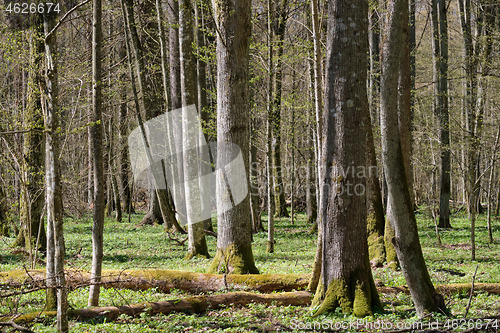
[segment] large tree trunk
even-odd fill
[[[180,61],[181,69],[180,73],[181,81],[182,103],[183,110],[182,117],[182,143],[186,147],[183,151],[183,165],[184,185],[194,179],[200,179],[200,165],[204,162],[200,162],[201,155],[199,149],[189,149],[189,147],[197,147],[202,140],[200,130],[193,122],[187,114],[187,107],[197,104],[196,67],[196,59],[194,58],[192,46],[194,41],[194,25],[192,13],[193,6],[190,0],[181,0],[179,4],[179,29]],[[188,230],[188,252],[185,259],[190,259],[197,256],[208,258],[209,255],[204,232],[204,221],[199,221],[193,220],[196,216],[201,216],[202,206],[204,204],[200,187],[201,183],[191,182],[191,186],[184,186],[184,192]]]
[[[366,55],[368,51],[368,2],[361,0],[354,1],[338,1],[328,3],[327,65],[323,134],[322,161],[324,174],[321,175],[320,184],[324,191],[320,212],[323,229],[323,252],[321,277],[312,306],[319,306],[315,316],[340,307],[344,313],[351,313],[358,317],[372,315],[374,307],[382,307],[380,302],[370,269],[367,243],[366,204],[364,193],[366,186],[366,175],[359,176],[359,170],[366,171],[366,155],[367,139],[358,140],[360,128],[364,131],[369,130],[369,110],[366,86],[367,57],[352,57],[353,53]],[[344,22],[349,22],[350,29],[346,29]]]
[[[42,108],[44,116],[45,133],[45,174],[46,196],[47,226],[47,261],[46,270],[47,300],[46,309],[57,309],[57,332],[68,332],[67,310],[68,306],[64,267],[65,251],[63,228],[63,208],[59,161],[59,137],[58,133],[59,125],[58,89],[57,62],[57,46],[56,33],[54,29],[57,14],[53,13],[43,15],[43,22],[45,37],[46,75],[45,82],[41,81],[42,103]]]
[[[383,55],[381,85],[381,127],[384,169],[386,177],[393,219],[389,220],[395,231],[394,246],[405,278],[410,290],[418,316],[422,317],[427,312],[434,312],[445,308],[442,296],[437,293],[430,279],[423,256],[416,224],[404,160],[401,136],[398,121],[398,113],[408,112],[397,108],[403,106],[398,100],[399,72],[409,70],[400,67],[405,66],[409,67],[409,61],[405,62],[404,47],[401,51],[401,46],[408,42],[408,1],[389,1],[387,16],[387,29],[383,47]],[[408,103],[403,105],[409,107]]]
[[[20,199],[20,230],[14,245],[25,247],[30,253],[34,250],[45,250],[46,238],[42,216],[44,204],[43,175],[43,124],[40,95],[41,65],[43,54],[43,43],[41,37],[43,33],[43,26],[40,14],[30,16],[30,27],[28,31],[30,50],[30,65],[28,69],[27,99],[24,117],[24,128],[30,131],[24,134],[23,147],[23,157],[21,161],[22,185]]]
[[[103,139],[104,133],[102,117],[102,44],[102,7],[101,0],[93,0],[92,39],[92,119],[93,125],[90,132],[91,138],[91,148],[93,153],[94,185],[93,217],[92,234],[92,261],[91,280],[97,284],[91,285],[89,295],[88,306],[97,306],[99,302],[99,282],[102,269],[103,249],[103,232],[104,224],[105,196],[104,188],[105,182],[103,153]]]
[[[250,104],[248,87],[249,83],[249,51],[251,31],[251,0],[222,0],[213,2],[215,20],[220,32],[217,36],[217,61],[218,65],[217,82],[217,162],[220,170],[217,174],[216,185],[216,193],[218,216],[218,227],[217,252],[208,272],[220,272],[236,274],[253,273],[258,273],[254,260],[251,243],[251,216],[249,200],[248,196],[236,206],[227,211],[223,211],[224,206],[230,205],[224,168],[238,152],[235,144],[240,148],[245,167],[248,167],[248,155],[249,119]]]

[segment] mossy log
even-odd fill
[[[194,293],[199,292],[211,292],[223,290],[230,291],[245,290],[258,291],[264,293],[275,291],[288,291],[306,289],[310,279],[310,274],[268,274],[226,275],[210,274],[168,270],[151,270],[104,270],[101,281],[102,287],[119,289],[142,290],[156,288],[160,291],[168,293],[172,289],[176,289]],[[43,285],[45,277],[45,270],[15,270],[13,271],[0,272],[0,282],[13,287],[19,287],[26,284]],[[66,270],[66,279],[70,289],[89,284],[90,278],[89,271]]]
[[[306,291],[299,291],[297,292],[290,292],[267,294],[259,294],[247,292],[235,292],[216,295],[201,296],[197,296],[174,300],[154,302],[148,302],[123,306],[97,307],[72,310],[68,311],[68,316],[73,319],[82,320],[95,320],[99,319],[116,320],[120,315],[136,316],[144,312],[153,315],[161,313],[166,314],[173,312],[198,313],[202,313],[209,309],[218,309],[225,306],[245,306],[251,303],[284,306],[290,305],[297,306],[306,306],[310,304],[312,295]],[[41,313],[39,312],[34,315],[30,314],[23,315],[14,319],[16,323],[33,321]],[[56,312],[43,312],[40,316],[49,317],[56,316]],[[0,318],[0,320],[10,319],[12,318]]]
[[[154,270],[103,270],[102,287],[109,288],[139,290],[144,290],[155,288],[163,292],[170,292],[171,288],[190,292],[213,292],[223,290],[229,290],[236,291],[240,290],[253,291],[258,291],[262,293],[268,293],[274,291],[288,291],[306,289],[312,274],[271,274],[223,275],[167,270]],[[45,270],[17,270],[0,272],[0,284],[13,288],[26,287],[27,284],[43,287],[45,276]],[[66,273],[66,279],[70,289],[89,284],[90,278],[90,272],[68,269]],[[440,293],[470,293],[471,283],[456,284],[437,285],[436,290]],[[500,295],[500,283],[474,283],[475,292],[485,292],[489,294]],[[390,294],[403,293],[409,294],[408,286],[387,287],[376,287],[380,293]]]
[[[471,283],[459,283],[455,284],[437,285],[436,287],[436,291],[441,294],[470,293],[471,287]],[[474,292],[484,292],[488,294],[496,295],[500,295],[500,283],[474,283]],[[407,286],[387,287],[378,287],[379,292],[387,294],[391,294],[402,293],[411,294]]]

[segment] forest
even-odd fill
[[[494,0],[103,0],[2,0],[0,10],[0,332],[500,332],[500,1]]]

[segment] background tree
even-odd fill
[[[45,82],[41,82],[42,108],[44,117],[45,135],[45,175],[47,222],[47,261],[46,265],[47,309],[57,309],[57,332],[68,332],[67,304],[67,293],[64,268],[65,248],[63,229],[63,207],[59,160],[59,129],[58,80],[57,54],[56,23],[57,12],[53,11],[43,15],[45,55]]]
[[[408,1],[390,1],[387,8],[386,29],[386,34],[382,50],[381,103],[381,128],[384,170],[386,177],[393,218],[390,222],[395,231],[394,245],[401,267],[402,271],[411,293],[418,316],[422,317],[426,312],[435,312],[440,309],[445,310],[443,299],[435,290],[429,276],[420,245],[407,176],[406,165],[402,151],[409,152],[403,149],[398,120],[398,113],[406,112],[401,107],[410,107],[409,103],[401,104],[397,93],[400,79],[400,71],[409,70],[409,58],[403,54],[408,51],[400,46],[407,44],[409,36],[408,31]]]
[[[43,119],[41,107],[40,85],[43,54],[43,27],[41,15],[36,14],[29,17],[29,28],[27,32],[30,53],[29,57],[28,78],[26,109],[24,115],[24,127],[27,131],[23,136],[23,157],[21,161],[21,175],[22,187],[20,201],[20,230],[14,245],[23,246],[27,250],[44,250],[46,245],[46,239],[42,214],[44,207],[43,174],[43,163],[44,159],[43,150]]]
[[[102,111],[102,51],[102,7],[101,0],[93,0],[92,35],[92,124],[90,130],[91,140],[91,147],[93,155],[94,192],[93,209],[92,242],[92,260],[91,279],[95,284],[90,286],[88,306],[97,306],[99,302],[100,285],[99,285],[102,268],[103,248],[104,215],[105,211],[105,181],[104,174],[103,141],[104,132],[103,128]]]

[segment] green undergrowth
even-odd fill
[[[343,332],[368,332],[377,331],[377,325],[392,325],[395,329],[401,327],[395,325],[419,325],[409,294],[380,294],[385,313],[376,313],[360,322],[355,318],[343,314],[339,311],[312,318],[309,308],[270,306],[253,304],[246,308],[236,308],[229,306],[221,310],[207,312],[201,315],[192,315],[180,313],[154,316],[143,314],[136,318],[124,316],[114,322],[70,322],[72,332],[178,332],[319,331],[339,328]],[[498,220],[493,221],[495,244],[488,244],[485,217],[479,216],[476,228],[476,261],[470,261],[470,225],[465,215],[459,214],[453,216],[451,222],[454,229],[440,230],[442,245],[438,247],[433,221],[425,214],[418,214],[419,232],[424,254],[434,284],[471,283],[477,266],[475,282],[500,283],[500,224]],[[182,246],[169,238],[160,225],[138,227],[142,214],[131,216],[131,222],[118,223],[108,220],[105,226],[103,269],[148,269],[153,268],[205,272],[211,264],[211,259],[194,258],[188,261],[183,260],[187,251],[187,240]],[[297,214],[293,226],[288,218],[276,218],[275,254],[266,253],[266,233],[262,232],[254,236],[253,249],[256,265],[261,273],[311,273],[315,253],[316,235],[309,232],[310,225],[306,225],[307,217],[303,214]],[[66,265],[73,268],[89,270],[91,262],[91,218],[87,217],[82,219],[67,218],[64,225],[67,252]],[[168,295],[154,289],[141,291],[101,289],[101,306],[109,306],[177,299],[190,296],[184,292],[174,290]],[[43,290],[19,296],[0,298],[0,316],[42,311],[45,297]],[[27,255],[10,247],[15,238],[2,237],[0,241],[0,271],[30,267]],[[472,296],[468,318],[476,318],[500,314],[500,297],[478,292]],[[405,284],[402,273],[384,266],[372,269],[377,285],[400,286]],[[469,293],[445,295],[446,302],[455,318],[462,318],[469,301]],[[72,308],[85,308],[87,303],[88,287],[72,291],[69,295],[69,303]],[[35,332],[54,332],[54,318],[42,318],[31,327]],[[216,239],[210,235],[206,237],[211,256],[215,255]],[[440,316],[426,319],[444,322],[448,319]],[[171,236],[181,241],[187,236],[175,234]],[[1,290],[2,294],[13,290]],[[35,267],[43,268],[41,262]],[[263,225],[267,222],[264,214]]]

